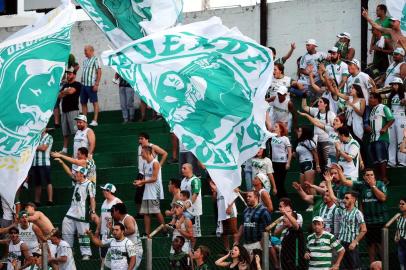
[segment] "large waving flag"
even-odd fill
[[[172,130],[187,149],[192,152],[206,167],[228,203],[236,196],[231,192],[241,184],[240,166],[243,162],[254,155],[266,137],[265,116],[267,105],[264,98],[272,79],[273,64],[270,50],[243,35],[236,29],[230,29],[222,25],[221,20],[215,17],[209,20],[177,27],[153,34],[133,42],[118,50],[103,52],[102,59],[104,64],[110,66],[128,82],[148,105],[163,115]]]
[[[400,19],[401,24],[401,28],[403,35],[406,35],[406,0],[386,0],[386,4],[388,8],[390,15],[399,19]]]
[[[166,29],[175,25],[181,17],[183,4],[182,0],[93,0],[75,0],[106,35],[112,44],[117,48],[125,45],[132,41],[142,37],[146,34]]]
[[[25,179],[32,162],[42,131],[46,126],[51,116],[59,90],[59,85],[63,75],[70,51],[70,33],[71,27],[75,20],[75,7],[69,0],[64,0],[61,6],[42,17],[33,25],[27,26],[0,44],[0,174],[0,194],[8,203],[13,204],[15,193]]]

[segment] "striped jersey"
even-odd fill
[[[319,237],[314,233],[313,233],[307,237],[307,249],[310,254],[309,269],[310,270],[314,269],[329,270],[332,265],[333,255],[333,250],[339,251],[343,250],[343,246],[338,242],[334,235],[328,232],[324,231]]]
[[[329,208],[328,205],[323,202],[317,214],[316,212],[315,215],[320,216],[323,218],[324,222],[324,230],[336,236],[338,236],[339,229],[340,211],[341,213],[340,207],[335,204],[332,204]]]
[[[90,198],[94,198],[96,192],[94,183],[88,180],[81,183],[78,181],[75,185],[71,203],[70,207],[66,215],[66,217],[74,220],[83,222],[87,222],[90,203]]]
[[[36,151],[35,154],[33,162],[33,166],[50,166],[50,153],[52,146],[53,142],[53,138],[50,134],[46,133],[40,138],[39,146],[44,145],[48,145],[48,147],[46,151]]]
[[[101,67],[99,61],[99,59],[95,56],[94,56],[90,58],[86,58],[83,62],[83,69],[82,73],[81,82],[84,86],[91,86],[95,85],[97,74],[97,70]]]
[[[397,232],[399,233],[400,239],[406,239],[406,217],[404,216],[400,216],[397,221]]]
[[[363,214],[361,212],[358,208],[354,207],[353,208],[353,209],[349,211],[347,209],[343,209],[341,215],[340,230],[338,239],[342,242],[349,243],[351,243],[356,237],[359,233],[360,227],[360,225],[365,223]]]
[[[351,161],[347,162],[343,156],[339,156],[338,164],[342,166],[345,177],[354,180],[358,179],[359,173],[359,162],[360,146],[358,142],[354,139],[352,138],[347,142],[343,143],[342,142],[340,146],[342,151],[349,155],[352,159]]]
[[[377,141],[384,141],[389,142],[389,130],[383,134],[380,134],[380,130],[390,121],[394,119],[393,115],[391,111],[388,106],[381,104],[376,105],[378,106],[373,107],[370,113],[369,120],[371,129],[372,129],[370,137],[370,141],[372,142]]]
[[[373,191],[371,187],[364,181],[353,181],[353,189],[357,190],[360,194],[359,199],[362,204],[362,208],[366,224],[380,224],[388,222],[388,210],[385,203],[378,200]],[[387,189],[385,185],[382,181],[376,181],[376,187],[387,196]]]

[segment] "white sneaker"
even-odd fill
[[[98,126],[98,124],[95,120],[91,120],[93,121],[88,125],[93,126]]]
[[[90,256],[86,255],[85,255],[83,256],[82,257],[82,261],[86,261],[90,260]]]

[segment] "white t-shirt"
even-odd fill
[[[262,173],[266,175],[275,173],[274,172],[272,162],[268,157],[263,158],[259,158],[256,157],[252,158],[252,177],[255,178],[255,177],[258,173]],[[271,185],[269,179],[268,180],[265,184],[264,182],[264,187],[269,193],[271,190]]]
[[[389,86],[389,85],[393,80],[395,77],[399,77],[400,79],[400,67],[406,62],[402,62],[398,63],[394,62],[387,68],[386,73],[386,78],[384,84],[384,86]]]
[[[269,104],[272,108],[270,116],[271,116],[272,122],[273,123],[279,122],[288,123],[289,119],[289,114],[290,114],[288,106],[289,102],[289,98],[288,100],[287,98],[281,103],[277,97],[276,97],[274,101],[270,102]]]
[[[316,148],[316,144],[314,141],[310,140],[306,140],[306,141],[301,142],[297,145],[296,150],[297,156],[298,154],[299,163],[302,163],[308,161],[313,161],[314,159],[311,150],[317,149]]]
[[[363,72],[359,72],[357,75],[353,76],[354,75],[349,76],[345,86],[345,93],[349,94],[348,93],[350,92],[351,88],[354,83],[360,85],[364,96],[364,98],[366,101],[366,105],[368,105],[369,93],[372,86],[369,80],[371,80],[370,79],[369,75]]]
[[[17,263],[18,269],[21,267],[22,263],[22,257],[23,255],[21,251],[21,245],[24,243],[21,239],[17,244],[13,244],[13,243],[11,240],[8,246],[8,257],[7,270],[14,270],[14,268],[11,263],[13,260],[17,260]]]
[[[159,200],[160,198],[161,190],[161,186],[160,184],[162,181],[159,176],[159,173],[157,181],[150,183],[145,184],[145,188],[143,196],[143,200]],[[143,170],[143,174],[145,178],[145,180],[149,180],[152,178],[153,172],[153,164],[156,163],[160,164],[157,160],[153,159],[150,163],[145,162],[144,165]]]
[[[331,63],[328,65],[327,65],[326,69],[330,78],[332,78],[339,84],[341,83],[343,75],[344,76],[349,76],[348,67],[348,65],[342,61],[340,59],[336,64],[332,63]]]
[[[309,109],[309,114],[320,121],[322,124],[333,126],[333,122],[335,117],[336,117],[335,113],[330,110],[326,113],[321,113],[318,108],[314,108],[312,107],[310,108]],[[325,142],[329,141],[328,135],[325,130],[321,129],[318,127],[314,126],[314,131],[315,141],[320,142]]]
[[[131,257],[136,256],[135,246],[132,241],[125,237],[123,240],[117,240],[114,238],[110,238],[106,240],[102,240],[103,246],[109,247],[110,253],[110,259],[111,269],[118,270],[128,270],[128,259]]]
[[[280,86],[284,86],[288,88],[291,86],[292,80],[289,76],[283,76],[282,78],[278,79],[274,77],[271,84],[270,88],[268,90],[267,95],[270,97],[277,96],[277,94],[276,92],[279,87]]]
[[[95,187],[94,183],[86,179],[87,180],[81,183],[77,182],[74,187],[74,190],[70,207],[66,215],[68,217],[76,220],[80,220],[86,222],[87,214],[87,208],[89,207],[88,203],[88,198],[94,198],[96,193]]]
[[[221,221],[226,220],[230,218],[234,218],[237,217],[237,209],[235,203],[233,203],[232,210],[232,212],[229,216],[226,212],[226,208],[229,206],[225,203],[224,196],[219,192],[221,191],[217,190],[217,198],[218,216],[218,221]]]
[[[59,263],[59,270],[76,270],[76,268],[74,258],[72,253],[72,249],[66,241],[63,240],[62,239],[57,247],[57,256],[60,257],[65,256],[67,257],[67,261],[63,263]]]
[[[357,114],[353,108],[352,106],[347,105],[346,116],[347,120],[347,124],[348,126],[352,126],[353,131],[358,138],[362,139],[363,137],[364,130],[363,125],[363,117]],[[355,105],[356,108],[359,109],[361,108],[361,100],[359,100]],[[350,97],[350,102],[352,102],[354,98]]]
[[[311,54],[307,53],[301,58],[299,67],[302,69],[306,69],[308,65],[312,65],[313,67],[313,73],[315,77],[315,81],[319,81],[320,79],[317,70],[319,62],[327,58],[327,54],[323,52],[316,52],[315,54]],[[309,77],[303,74],[301,74],[299,80],[301,82],[307,85],[309,85]]]
[[[192,205],[188,210],[191,213],[195,216],[199,216],[203,214],[202,204],[202,200],[201,181],[199,178],[193,175],[191,178],[186,178],[186,177],[181,181],[181,185],[180,189],[189,191],[190,195],[191,198],[193,194],[198,194],[198,195],[195,201]]]
[[[341,156],[340,157],[338,163],[340,165],[343,167],[343,171],[344,175],[348,178],[351,178],[352,180],[356,180],[358,179],[359,171],[359,161],[360,147],[357,141],[352,138],[351,138],[349,142],[347,143],[341,143],[341,150],[343,151],[352,157],[352,160],[348,162]]]
[[[275,162],[286,163],[288,158],[288,148],[291,147],[291,144],[288,137],[284,136],[279,137],[275,136],[274,135],[271,139],[272,157],[272,161]]]
[[[29,223],[28,228],[24,229],[22,228],[21,224],[18,224],[19,234],[20,239],[25,243],[26,243],[31,253],[34,252],[38,251],[39,247],[39,244],[37,236],[34,231],[32,227],[33,227],[33,223]]]
[[[10,208],[6,200],[2,197],[1,198],[1,203],[3,214],[2,219],[7,220],[13,220],[13,216],[15,211],[15,206],[13,203],[13,209]]]
[[[397,94],[393,96],[391,102],[391,111],[394,116],[405,116],[405,106],[401,104],[401,101],[398,94]],[[388,94],[387,96],[388,98],[390,94]]]
[[[134,233],[130,235],[127,235],[127,237],[130,241],[131,240],[135,247],[136,254],[142,257],[143,252],[142,241],[141,241],[137,223],[135,219],[134,220]],[[121,223],[125,226],[125,219],[129,217],[128,213],[120,222]]]
[[[334,129],[334,128],[328,125],[325,125],[325,130],[327,133],[329,137],[329,155],[334,156],[336,155],[335,144],[336,142],[340,142],[338,135],[338,134]]]
[[[329,104],[330,110],[336,114],[337,114],[339,107],[339,100],[341,100],[337,97],[335,100],[333,97],[331,93],[332,92],[326,91],[323,92],[322,97],[327,99],[329,100]]]
[[[111,213],[111,207],[116,204],[122,202],[119,198],[115,197],[111,202],[109,202],[106,200],[105,199],[101,207],[101,213],[100,218],[101,220],[100,231],[103,240],[108,238],[109,232],[107,225],[109,221],[112,218]]]
[[[91,128],[87,128],[83,130],[77,130],[74,137],[73,151],[73,155],[76,159],[77,157],[77,152],[80,147],[84,147],[88,149],[89,149],[89,141],[87,135],[87,134],[90,129]]]

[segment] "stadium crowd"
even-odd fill
[[[129,214],[126,206],[116,195],[117,188],[111,182],[100,186],[104,200],[101,209],[96,209],[96,162],[93,158],[97,134],[88,126],[97,126],[99,121],[97,92],[102,75],[99,61],[91,45],[84,47],[85,60],[81,66],[71,57],[54,112],[55,127],[62,127],[63,148],[60,152],[52,151],[53,137],[44,129],[26,184],[34,186],[34,202],[19,203],[18,195],[14,206],[2,199],[1,244],[6,244],[4,269],[42,269],[42,248],[47,248],[49,268],[67,270],[76,269],[72,250],[76,235],[82,260],[89,260],[92,255],[91,245],[100,247],[101,269],[139,269],[143,256],[142,239],[152,236],[151,217],[156,218],[163,232],[172,234],[172,246],[168,254],[168,269],[208,269],[208,256],[214,257],[216,266],[231,269],[262,269],[261,256],[264,248],[269,250],[272,269],[361,269],[359,243],[365,241],[371,269],[380,269],[381,251],[381,230],[389,218],[387,200],[390,179],[387,174],[387,167],[406,167],[405,90],[406,69],[405,58],[405,38],[400,31],[399,18],[388,17],[385,4],[376,8],[377,20],[372,20],[365,9],[361,15],[373,26],[369,52],[373,54],[373,61],[363,70],[351,44],[351,33],[345,32],[339,33],[327,52],[319,51],[317,40],[309,38],[304,45],[307,52],[297,60],[297,79],[285,75],[284,63],[289,60],[296,47],[294,42],[285,56],[278,58],[275,49],[271,48],[275,59],[274,78],[265,98],[269,105],[266,117],[266,128],[274,134],[261,148],[255,156],[245,162],[242,167],[244,185],[236,190],[247,205],[238,219],[236,202],[227,205],[223,196],[200,162],[178,142],[175,135],[171,133],[172,147],[170,160],[167,150],[151,142],[147,132],[139,133],[138,162],[138,174],[128,186],[135,188],[136,213]],[[48,198],[45,205],[54,206],[54,197],[50,171],[52,158],[57,161],[72,181],[72,198],[69,209],[62,221],[51,220],[37,208],[41,205],[41,185],[45,182]],[[217,234],[224,244],[224,255],[210,254],[209,247],[195,244],[201,235],[201,218],[207,205],[202,204],[202,185],[208,186],[217,205]],[[146,104],[136,97],[131,86],[117,75],[114,79],[118,84],[123,123],[135,121],[135,109],[140,108],[140,122],[146,121]],[[297,164],[300,170],[300,179],[292,185],[312,213],[311,230],[306,239],[303,217],[295,208],[287,191],[286,177],[291,167]],[[399,265],[404,270],[406,265],[406,198],[400,200],[395,239],[398,251]],[[172,196],[171,209],[161,209],[160,202],[163,197],[162,170],[166,163],[178,163],[181,180],[175,176],[169,180],[168,190]],[[95,111],[93,120],[88,125],[87,102],[92,102]],[[261,243],[264,230],[271,231],[269,246],[265,248]],[[311,125],[298,125],[298,118],[305,118]],[[144,222],[145,232],[139,232],[137,222]],[[75,74],[82,69],[82,77],[78,82]],[[89,230],[91,222],[97,225],[94,231]],[[53,223],[62,223],[61,228],[55,228]],[[272,213],[281,217],[272,221]],[[71,146],[73,156],[67,155]],[[165,216],[172,221],[165,224]],[[153,119],[159,119],[160,115],[154,114]]]

